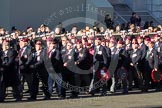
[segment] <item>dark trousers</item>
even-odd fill
[[[61,84],[62,82],[60,82],[60,80],[62,81],[62,76],[61,73],[56,73],[54,77],[54,74],[51,73],[50,72],[48,77],[48,91],[49,91],[49,93],[52,95],[52,92],[53,92],[53,85],[54,85],[54,82],[56,84],[56,90],[59,97],[61,95],[62,87]],[[55,79],[57,79],[56,81]],[[55,78],[54,78],[55,77]]]
[[[93,71],[93,75],[89,89],[89,92],[93,94],[97,92],[100,92],[100,87],[102,91],[101,90],[101,94],[106,94],[107,90],[107,81],[103,79],[98,78],[97,73],[97,71]],[[100,69],[99,68],[99,70],[100,70]]]
[[[6,92],[6,88],[7,88],[4,82],[0,82],[0,101],[4,101]],[[20,90],[18,85],[13,85],[10,87],[12,87],[14,94],[15,92],[14,96],[17,100],[21,100]]]
[[[151,79],[151,73],[153,69],[148,65],[145,65],[144,68],[145,70],[143,74],[144,82],[144,90],[147,91],[148,90],[150,86],[150,82],[152,82],[153,85],[152,77]]]
[[[73,91],[72,88],[69,88],[75,85],[74,84],[74,73],[71,73],[73,72],[66,70],[68,69],[64,69],[64,71],[62,73],[62,88],[61,92],[62,90],[61,95],[64,97],[66,97],[66,90],[69,89],[71,90],[72,95],[73,94],[77,94],[74,89]],[[69,87],[69,85],[70,85],[70,86]]]
[[[135,79],[137,79],[137,83],[140,90],[141,89],[142,91],[143,87],[143,77],[142,73],[137,66],[133,66],[133,68],[131,65],[129,72],[129,76],[128,81],[129,79],[129,88],[132,88],[132,82],[135,76]]]
[[[143,75],[144,75],[144,89],[147,90],[148,90],[150,86],[149,82],[150,84],[151,78],[151,71],[149,70],[150,71],[145,71]]]
[[[128,92],[127,84],[128,80],[128,77],[122,78],[119,77],[117,73],[117,70],[118,72],[120,68],[116,69],[116,71],[114,73],[114,74],[111,79],[112,79],[112,84],[110,88],[110,92],[115,92],[115,90],[121,88],[121,85],[123,89],[123,93]]]
[[[23,92],[24,87],[24,83],[26,80],[27,83],[30,94],[31,94],[32,85],[33,79],[33,73],[21,73],[20,79],[21,81],[21,92]]]
[[[90,78],[89,74],[79,74],[75,73],[74,76],[74,81],[76,86],[81,87],[84,82],[84,86],[89,86],[90,82]]]
[[[43,82],[42,83],[43,91],[45,95],[45,96],[49,98],[50,96],[50,94],[48,90],[48,76],[46,75],[41,75],[37,72],[36,72],[34,73],[33,74],[33,78],[32,87],[31,94],[31,98],[36,99],[38,93],[39,85],[39,81]]]
[[[90,82],[90,78],[88,74],[83,74],[73,73],[74,78],[73,79],[72,85],[76,87],[76,88],[73,92],[72,90],[72,95],[73,95],[77,96],[81,90],[83,92],[84,91],[88,91],[88,89],[84,87],[82,87],[83,81],[85,86],[89,86]]]

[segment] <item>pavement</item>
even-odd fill
[[[102,97],[97,94],[93,97],[89,96],[84,93],[81,93],[79,97],[80,98],[72,99],[68,98],[63,100],[59,100],[54,92],[54,95],[53,95],[51,100],[42,100],[44,96],[40,93],[38,96],[38,100],[36,101],[27,101],[28,94],[25,94],[22,102],[14,102],[14,100],[12,96],[13,95],[9,93],[4,103],[0,103],[0,108],[162,108],[162,92],[154,92],[154,90],[152,90],[147,93],[142,93],[138,90],[134,90],[130,92],[128,93],[130,94],[122,94],[120,91],[114,94],[112,94],[108,93],[108,96],[104,96]]]

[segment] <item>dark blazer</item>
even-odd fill
[[[20,49],[19,43],[19,39],[18,38],[16,39],[12,39],[10,43],[13,48],[17,51]]]
[[[128,61],[128,57],[125,49],[123,48],[122,47],[119,51],[119,57],[118,61],[117,68],[118,69],[122,67],[123,67],[127,68],[128,66],[127,67]],[[117,50],[118,50],[118,49],[117,48]]]
[[[53,66],[56,72],[58,73],[62,72],[59,70],[61,70],[60,67],[60,62],[61,64],[60,60],[59,51],[60,50],[56,49],[52,51],[51,60]]]
[[[115,48],[114,46],[113,49],[111,51],[111,55],[114,55],[117,50],[116,46]]]
[[[142,44],[139,48],[141,51],[142,57],[141,55],[141,60],[144,60],[146,55],[147,47],[143,42]]]
[[[56,49],[53,49],[50,53],[50,57],[47,50],[47,48],[45,48],[42,55],[43,61],[44,64],[48,72],[49,72],[51,71],[47,69],[52,68],[47,66],[51,66],[51,64],[56,73],[59,73],[60,71],[60,63],[59,50],[55,48]]]
[[[129,45],[125,45],[125,49],[129,55],[130,51],[131,53],[132,48],[132,44],[127,44]]]
[[[162,64],[162,42],[160,42],[159,45],[159,53],[158,51],[159,57],[159,64]]]
[[[67,63],[67,67],[63,67],[65,68],[65,71],[73,72],[77,71],[73,68],[74,66],[74,59],[75,61],[74,57],[75,53],[75,49],[72,49],[69,53],[69,50],[67,50],[65,55],[63,57],[63,63]]]
[[[156,51],[153,47],[152,51],[148,54],[148,57],[145,57],[145,67],[152,68],[150,69],[158,68],[158,58],[159,58],[157,50]],[[147,52],[149,50],[148,48]]]
[[[94,57],[93,57],[93,61],[94,63],[93,63],[95,68],[95,71],[97,71],[98,69],[102,69],[104,67],[108,68],[107,61],[109,61],[107,60],[107,53],[106,53],[106,49],[104,47],[100,45],[98,51],[97,50],[96,46],[94,47]],[[98,65],[98,63],[100,64]],[[98,65],[98,66],[97,65]],[[97,67],[98,67],[98,68]]]
[[[74,62],[74,59],[75,51],[73,48],[70,52],[67,50],[65,55],[63,57],[63,63],[72,64],[70,63]]]
[[[111,49],[107,47],[103,47],[106,49],[107,59],[107,68],[109,68],[111,60]]]
[[[63,57],[66,53],[66,49],[67,51],[66,46],[61,46],[60,51],[61,58],[63,58]]]
[[[137,51],[132,50],[130,54],[130,61],[131,59],[130,63],[132,63],[135,68],[139,71],[139,67],[142,67],[140,62],[141,62],[142,53],[140,49],[135,50]]]
[[[2,68],[4,69],[3,72],[3,81],[4,81],[6,86],[16,86],[20,84],[20,82],[18,76],[18,72],[16,68],[15,67],[15,59],[17,56],[17,52],[13,49],[9,48],[11,49],[8,49],[6,55],[3,51],[2,59],[1,57],[2,61]]]
[[[3,61],[2,60],[3,52],[4,51],[0,50],[0,67],[2,67],[2,63]],[[4,72],[0,70],[0,84],[3,79],[3,73],[1,72]]]
[[[38,52],[36,51],[32,52],[31,56],[32,60],[31,66],[32,65],[34,65],[34,68],[41,68],[43,65],[43,50],[42,48],[39,55],[35,54]],[[40,57],[40,60],[38,62],[37,58]]]
[[[75,51],[75,62],[78,62],[77,66],[81,69],[86,70],[90,69],[91,65],[90,63],[91,59],[90,61],[91,58],[90,57],[89,50],[86,48],[82,48],[80,51],[78,50]]]
[[[67,51],[66,46],[60,46],[60,50],[59,53],[60,51],[59,57],[60,55],[60,67],[62,71],[64,71],[63,62],[63,57],[65,56],[66,52]]]
[[[139,63],[142,56],[142,53],[140,49],[135,50],[137,51],[132,50],[130,54],[131,62],[132,63],[134,64],[132,65],[137,65]]]
[[[27,46],[24,47],[25,49],[21,56],[19,53],[19,66],[24,66],[24,69],[20,69],[20,72],[25,73],[31,73],[29,66],[32,62],[31,54],[32,55],[31,47]],[[21,48],[19,52],[20,54],[21,50]]]
[[[37,55],[35,50],[32,54],[32,65],[34,65],[33,69],[31,69],[35,72],[38,72],[40,76],[42,76],[47,77],[48,75],[47,71],[43,62],[43,57],[44,59],[43,53],[43,49],[41,49],[40,54],[41,55]],[[37,57],[40,57],[40,60],[37,60]]]

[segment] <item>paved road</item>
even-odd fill
[[[56,96],[53,96],[52,99],[47,101],[41,100],[42,96],[41,93],[38,98],[40,98],[38,101],[30,102],[23,100],[23,102],[13,102],[12,99],[13,101],[12,97],[8,96],[6,102],[4,103],[0,103],[0,108],[162,108],[162,92],[155,92],[151,91],[148,93],[141,93],[137,90],[134,90],[134,91],[126,95],[124,95],[119,92],[116,94],[108,94],[108,96],[102,97],[98,96],[92,97],[90,97],[84,94],[79,98],[77,99],[72,99],[58,100]]]

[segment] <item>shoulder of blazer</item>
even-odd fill
[[[142,54],[142,51],[139,49],[137,49],[137,53],[140,54]]]
[[[26,47],[25,51],[30,52],[31,52],[31,47],[27,46]]]
[[[87,52],[87,49],[86,48],[82,48],[81,53],[83,53]]]
[[[137,52],[141,52],[141,50],[139,49],[137,49]]]
[[[105,51],[106,53],[106,48],[100,45],[99,50],[101,51]]]
[[[7,55],[10,56],[14,54],[13,50],[12,49],[8,49]]]
[[[51,53],[53,54],[51,55],[55,55],[59,54],[59,50],[57,49],[53,49]]]
[[[99,50],[103,50],[104,47],[101,45],[99,46]]]
[[[117,48],[115,46],[113,49],[113,52],[116,52],[117,50]]]
[[[75,54],[75,49],[71,49],[73,50],[69,53],[73,55]]]
[[[47,52],[47,47],[46,47],[42,49],[42,52],[45,52],[43,53]]]
[[[157,50],[153,48],[151,52],[153,53],[157,53]]]

